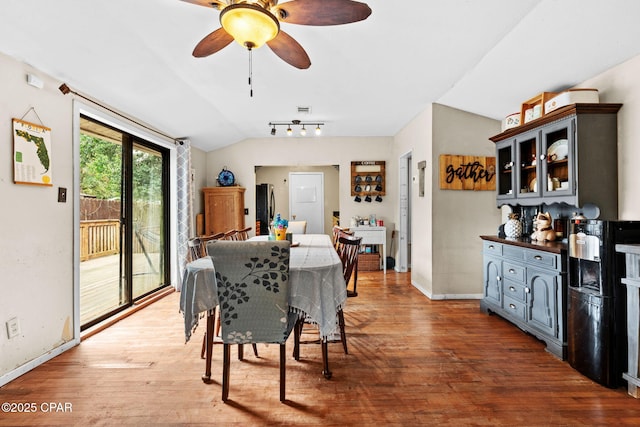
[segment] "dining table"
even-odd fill
[[[305,322],[316,324],[319,330],[323,362],[322,374],[328,379],[332,376],[328,360],[328,342],[339,333],[338,314],[343,308],[347,299],[347,294],[341,261],[328,234],[293,234],[291,240],[289,271],[289,309],[299,314]],[[215,320],[214,311],[218,303],[215,273],[215,267],[210,257],[206,256],[187,264],[184,272],[180,300],[180,310],[184,316],[185,340],[188,341],[198,324],[200,318],[206,317],[206,350],[205,373],[202,378],[204,382],[210,382],[211,374],[211,360]],[[248,240],[268,240],[268,236],[255,236]],[[298,359],[300,350],[296,348],[293,356]]]

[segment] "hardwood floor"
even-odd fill
[[[522,426],[573,425],[640,425],[640,402],[627,395],[625,388],[611,390],[594,383],[544,350],[545,345],[497,316],[480,314],[478,301],[430,301],[410,285],[410,274],[359,273],[358,297],[349,299],[345,308],[349,353],[345,356],[340,343],[329,345],[332,379],[327,381],[321,374],[321,346],[303,345],[300,362],[287,358],[287,403],[278,402],[278,346],[259,346],[260,358],[245,350],[245,362],[239,362],[233,355],[231,367],[230,403],[221,403],[222,346],[214,346],[213,370],[215,383],[205,385],[200,379],[205,363],[199,356],[204,322],[185,345],[182,316],[178,309],[179,294],[174,293],[84,341],[76,347],[0,388],[0,402],[35,403],[36,413],[0,413],[0,425],[321,425],[325,426],[362,425],[398,426],[417,425],[515,425]],[[55,412],[50,409],[63,409],[69,403],[73,412]]]

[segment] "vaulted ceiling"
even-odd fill
[[[265,47],[253,51],[253,98],[248,95],[249,54],[235,43],[207,58],[193,58],[193,47],[207,34],[219,27],[219,11],[177,0],[2,0],[0,19],[0,51],[67,83],[72,89],[122,111],[174,137],[189,137],[195,147],[208,151],[249,138],[270,136],[269,121],[324,121],[323,136],[392,136],[433,101],[499,120],[518,109],[523,101],[541,92],[561,90],[577,84],[640,53],[640,1],[627,0],[364,0],[373,11],[366,21],[341,26],[319,27],[282,24],[282,28],[304,47],[313,63],[306,71],[289,66]],[[298,113],[298,107],[311,107],[311,113]]]

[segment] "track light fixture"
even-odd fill
[[[289,122],[270,122],[269,125],[271,128],[271,135],[276,135],[277,132],[276,127],[279,126],[286,126],[286,132],[289,137],[294,133],[292,127],[299,126],[301,127],[299,134],[302,136],[306,136],[306,126],[315,126],[315,135],[319,136],[322,133],[321,126],[325,125],[325,123],[319,122],[303,122],[299,120],[293,120]]]

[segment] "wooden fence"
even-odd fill
[[[120,222],[117,220],[108,220],[81,221],[80,226],[80,260],[83,261],[109,255],[118,254],[120,250]]]

